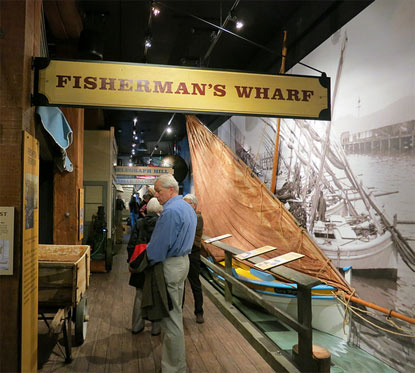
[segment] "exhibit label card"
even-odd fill
[[[256,256],[272,251],[277,249],[276,247],[268,246],[264,246],[259,248],[246,252],[236,255],[235,258],[239,260],[245,260],[250,258]]]
[[[210,243],[224,239],[233,236],[230,234],[225,234],[220,236],[219,236],[205,240],[204,242],[209,244]]]
[[[290,252],[274,258],[255,264],[255,268],[256,267],[262,270],[266,270],[298,259],[299,259],[305,256],[294,252]]]

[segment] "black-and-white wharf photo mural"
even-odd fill
[[[377,0],[306,57],[302,62],[326,73],[331,79],[332,122],[286,119],[280,119],[278,162],[276,181],[276,194],[297,220],[309,233],[332,262],[340,269],[352,266],[352,285],[360,297],[370,299],[386,309],[394,310],[413,318],[415,314],[415,68],[415,0]],[[277,118],[232,117],[217,130],[217,134],[254,172],[269,188],[272,182],[275,145],[278,122]],[[376,356],[398,371],[415,372],[415,327],[409,323],[397,333],[387,333],[389,318],[376,315],[382,328],[356,322],[349,341]],[[297,64],[288,74],[316,75],[316,72]]]

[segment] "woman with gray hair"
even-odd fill
[[[191,253],[189,255],[190,266],[189,268],[188,279],[190,283],[194,299],[194,307],[195,305],[194,313],[196,317],[196,323],[204,323],[203,312],[203,297],[202,288],[199,276],[200,274],[200,267],[201,263],[200,259],[201,243],[201,238],[203,234],[203,219],[200,211],[197,211],[198,204],[198,200],[194,194],[187,194],[182,198],[190,204],[195,211],[197,216],[197,221],[196,232],[192,249]],[[184,295],[183,297],[183,303],[184,301]]]
[[[137,245],[147,244],[149,242],[156,223],[161,212],[162,212],[163,208],[156,198],[151,198],[147,204],[147,214],[136,223],[133,230],[127,247],[128,255],[128,261],[129,263]],[[132,334],[138,334],[145,328],[145,323],[142,317],[141,305],[142,301],[144,281],[145,277],[144,273],[131,273],[129,284],[132,286],[136,287],[136,292],[132,316]],[[154,321],[152,324],[151,334],[155,336],[160,334],[161,329],[159,321]]]

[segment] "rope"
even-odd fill
[[[326,268],[329,264],[331,261],[331,259],[327,258],[324,263],[324,264],[320,269],[318,273],[316,274],[316,278],[320,280],[322,279],[319,276]]]
[[[351,312],[372,326],[387,333],[399,336],[411,338],[415,338],[415,334],[405,334],[390,330],[382,327],[370,321],[354,310],[358,309],[361,313],[365,313],[369,314],[370,313],[359,308],[349,305],[350,301],[350,297],[346,303],[343,299],[333,292],[332,293],[336,298],[336,299],[343,304],[346,308],[345,317],[343,323],[345,326],[346,316],[347,312]],[[386,318],[394,327],[407,333],[412,333],[412,331],[404,328],[400,327],[390,319],[388,319],[389,315]],[[355,289],[354,291],[351,295],[355,294]]]
[[[302,227],[299,232],[300,235],[299,240],[299,244],[296,251],[299,253],[301,253],[301,250],[303,246],[303,236],[304,230]]]

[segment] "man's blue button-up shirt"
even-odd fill
[[[196,230],[197,220],[196,214],[190,204],[183,200],[183,196],[177,195],[172,198],[163,205],[163,211],[158,219],[147,247],[147,256],[151,265],[153,265],[158,262],[163,262],[166,258],[174,256],[182,256],[190,254],[192,248]]]

